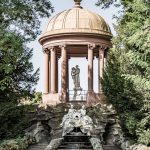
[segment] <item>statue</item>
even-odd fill
[[[82,88],[80,86],[80,78],[79,73],[80,75],[80,70],[78,65],[75,66],[77,67],[73,67],[71,72],[72,80],[73,78],[74,88],[74,99],[75,99],[77,95],[77,91],[82,91]],[[79,93],[79,95],[80,95],[80,94]]]
[[[67,119],[71,118],[73,116],[71,115],[75,113],[75,109],[72,107],[74,107],[71,103],[70,108],[68,111],[68,114],[64,115],[62,122],[60,125],[62,127]]]
[[[83,107],[79,110],[77,110],[73,109],[73,105],[72,105],[68,112],[68,114],[66,114],[63,118],[61,125],[63,127],[63,131],[62,136],[64,136],[68,134],[71,134],[75,128],[79,128],[81,130],[82,134],[88,134],[86,135],[91,136],[91,132],[93,131],[93,122],[91,118],[87,115],[86,116],[86,111],[85,106],[81,106]]]
[[[82,115],[83,116],[87,115],[86,114],[85,104],[84,106],[83,104],[82,109],[80,109],[80,111]]]
[[[79,110],[81,114],[81,127],[80,128],[82,132],[87,134],[89,136],[92,134],[90,133],[93,129],[93,122],[91,118],[87,115],[86,114],[86,110],[84,105],[83,104],[82,109]]]
[[[80,84],[80,80],[79,73],[80,75],[80,70],[78,65],[76,65],[76,69],[74,66],[72,69],[71,74],[74,84],[74,88],[77,89],[81,89]]]

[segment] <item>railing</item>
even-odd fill
[[[72,90],[69,90],[68,95],[69,93],[69,101],[86,101],[87,97],[87,91],[85,90],[80,90],[76,91]]]

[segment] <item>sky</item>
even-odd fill
[[[38,84],[36,86],[36,91],[38,92],[42,92],[43,90],[43,83],[44,79],[43,72],[43,56],[42,47],[39,43],[38,40],[40,36],[34,41],[32,42],[28,45],[30,48],[33,48],[33,53],[32,62],[35,70],[38,68],[40,68],[40,72]],[[115,23],[115,20],[112,19],[114,14],[117,14],[118,10],[112,6],[112,7],[108,9],[104,9],[104,10],[99,7],[98,7],[94,4],[98,1],[96,0],[82,0],[81,6],[84,8],[88,9],[98,14],[103,17],[110,27],[113,34],[114,36],[115,32],[113,27],[113,23]],[[73,88],[73,82],[71,76],[71,68],[75,66],[75,65],[79,65],[80,71],[80,76],[81,88],[82,86],[83,90],[87,90],[87,60],[84,58],[71,58],[69,61],[69,90],[72,90]],[[50,17],[50,18],[45,19],[41,19],[41,31],[44,31],[46,28],[50,19],[55,15],[58,13],[63,11],[64,10],[72,8],[74,5],[74,0],[51,0],[53,6],[55,11]],[[94,59],[94,89],[96,93],[98,90],[98,63],[97,59]],[[60,76],[61,72],[60,65],[60,59],[59,62],[59,92],[60,90]]]

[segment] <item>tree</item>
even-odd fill
[[[0,57],[0,101],[12,101],[12,100],[16,102],[16,100],[27,96],[31,96],[34,90],[33,86],[37,83],[38,79],[38,69],[33,73],[33,66],[30,60],[32,56],[32,52],[33,50],[27,47],[26,44],[31,41],[36,39],[37,36],[40,32],[39,28],[40,26],[40,18],[46,17],[50,17],[51,12],[53,12],[53,8],[49,0],[4,0],[6,1],[0,0]]]
[[[39,30],[40,24],[40,18],[47,17],[49,17],[51,13],[52,11],[53,13],[53,8],[49,0],[4,0],[0,0],[0,15],[1,13],[0,20],[0,28],[3,29],[7,29],[7,31],[15,31],[15,32],[20,34],[23,35],[24,38],[29,41],[34,40],[40,32]]]
[[[97,5],[100,5],[104,8],[108,8],[112,3],[116,6],[122,6],[122,11],[120,15],[121,16],[117,16],[117,23],[116,28],[117,36],[113,40],[114,47],[111,50],[109,55],[110,59],[107,64],[105,72],[103,84],[104,92],[108,98],[109,101],[114,104],[122,121],[125,132],[131,137],[135,139],[139,142],[148,145],[150,145],[150,91],[150,16],[150,1],[144,0],[119,0],[119,4],[117,0],[102,0],[97,2]]]
[[[33,71],[33,66],[31,62],[29,61],[32,56],[32,50],[31,50],[24,45],[22,38],[16,35],[16,33],[12,32],[12,34],[9,30],[9,32],[1,32],[0,37],[0,47],[1,51],[0,58],[0,97],[1,101],[10,101],[20,99],[20,98],[28,96],[32,94],[32,88],[34,84],[38,81],[38,69],[34,74]]]

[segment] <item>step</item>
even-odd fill
[[[87,148],[81,149],[83,148],[73,149],[69,149],[67,148],[63,149],[59,149],[59,148],[56,150],[93,150],[93,148]]]
[[[91,146],[92,148],[91,143],[87,142],[89,143],[85,143],[81,142],[83,143],[78,142],[74,142],[68,143],[64,142],[66,143],[62,143],[59,147],[64,148],[64,147],[67,148],[65,147],[72,148],[81,148],[90,147],[91,149]]]
[[[36,145],[32,145],[27,149],[30,150],[43,150],[49,145],[47,144],[34,144]]]
[[[110,145],[103,145],[103,149],[106,150],[122,150],[117,147],[118,146]]]
[[[90,146],[81,146],[77,145],[74,145],[70,146],[59,146],[59,149],[92,149],[94,147]]]
[[[91,143],[89,142],[64,142],[61,144],[66,145],[78,144],[83,145],[91,145]]]
[[[79,142],[79,139],[78,142],[75,142],[76,141],[71,138],[73,141],[73,142],[68,142],[68,139],[66,142],[65,139],[59,147],[59,149],[92,149],[92,146],[88,138],[86,139],[89,141],[85,142]]]
[[[89,142],[89,137],[87,136],[82,135],[84,136],[78,136],[68,135],[64,137],[64,142]]]

